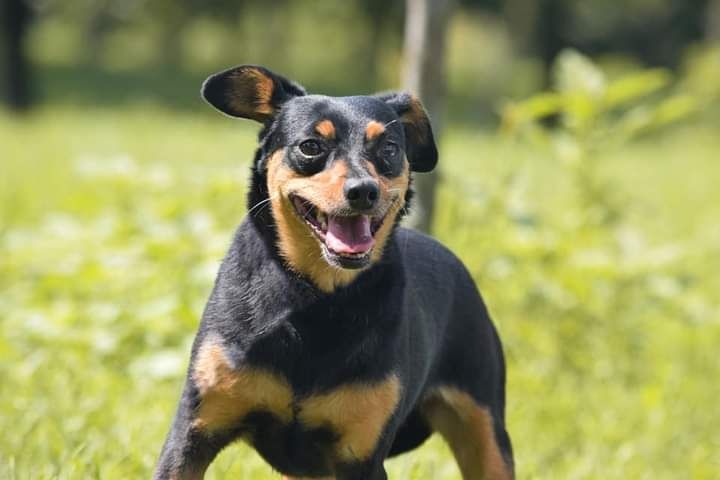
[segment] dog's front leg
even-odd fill
[[[218,452],[233,439],[226,435],[208,434],[193,426],[196,409],[196,403],[193,399],[192,386],[188,384],[185,388],[174,420],[163,447],[153,476],[153,480],[198,480],[203,478],[207,468]]]
[[[337,480],[387,480],[388,478],[387,474],[382,464],[376,465],[362,464],[364,465],[355,466],[351,469],[344,470],[337,475]]]
[[[387,480],[388,476],[384,466],[384,462],[388,456],[395,437],[397,428],[393,419],[386,428],[384,433],[376,446],[372,455],[363,460],[338,464],[335,469],[336,475],[336,480]]]
[[[336,480],[387,480],[388,477],[383,465],[383,461],[378,458],[374,458],[364,462],[349,464],[344,464],[337,467],[336,474]]]

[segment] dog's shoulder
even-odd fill
[[[485,311],[485,306],[473,276],[461,259],[456,256],[449,248],[430,236],[414,230],[403,228],[397,228],[394,247],[403,265],[406,287],[414,300],[423,305],[426,310],[434,312],[442,318],[442,313],[448,304],[465,305],[471,310]]]
[[[398,227],[395,238],[395,246],[404,264],[406,269],[415,270],[417,274],[448,274],[452,272],[459,273],[467,272],[463,262],[447,247],[435,238],[413,229]]]
[[[253,328],[253,323],[275,318],[282,318],[290,305],[302,306],[308,302],[308,286],[293,280],[287,273],[282,263],[276,256],[251,219],[246,218],[236,230],[227,252],[220,265],[216,279],[202,318],[201,329],[219,330],[222,334],[232,336]]]

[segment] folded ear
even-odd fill
[[[418,98],[408,93],[389,93],[380,95],[377,97],[394,109],[404,126],[406,139],[407,154],[411,170],[418,172],[429,172],[433,170],[438,160],[438,154],[429,118]]]
[[[201,95],[210,104],[227,115],[251,119],[263,123],[272,118],[283,104],[294,97],[306,95],[305,91],[301,86],[274,73],[262,67],[253,65],[242,65],[215,74],[206,79],[201,88]]]

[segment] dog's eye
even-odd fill
[[[310,157],[314,157],[318,156],[323,153],[323,149],[319,142],[312,140],[306,140],[299,145],[300,152],[304,155]]]
[[[380,149],[380,156],[387,160],[392,160],[397,156],[399,152],[399,148],[397,144],[389,142],[383,145]]]

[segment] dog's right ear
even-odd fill
[[[383,101],[395,111],[403,125],[405,130],[408,158],[411,170],[424,173],[432,171],[437,164],[438,154],[429,118],[419,99],[413,95],[406,93],[391,93],[378,94],[376,97]]]
[[[283,104],[294,97],[306,95],[305,90],[300,86],[262,67],[253,65],[242,65],[215,74],[206,79],[201,88],[201,95],[210,104],[227,115],[251,119],[264,123],[273,118]]]

